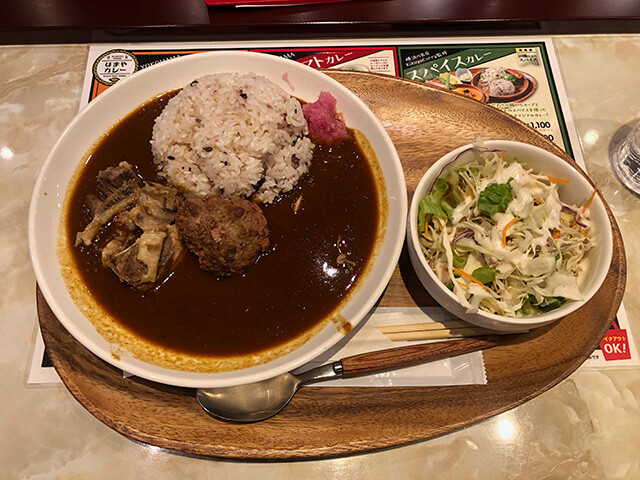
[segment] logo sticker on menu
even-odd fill
[[[519,64],[522,65],[527,64],[538,65],[540,64],[539,57],[539,51],[537,47],[516,47],[515,51]]]
[[[95,79],[101,84],[109,86],[113,85],[118,81],[127,77],[136,72],[139,68],[139,64],[137,58],[131,53],[125,50],[110,50],[101,55],[94,63],[93,68],[93,74]]]

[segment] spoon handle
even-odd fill
[[[347,377],[377,372],[424,363],[493,347],[497,345],[497,336],[488,336],[483,338],[467,338],[459,340],[438,342],[385,349],[347,357],[341,359],[343,369],[342,376]]]

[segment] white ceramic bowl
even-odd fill
[[[467,308],[460,304],[457,298],[436,276],[421,251],[417,226],[418,205],[444,170],[463,165],[471,160],[471,154],[467,155],[463,153],[473,146],[466,145],[451,152],[439,159],[426,173],[417,187],[411,202],[407,227],[407,244],[412,265],[425,288],[436,301],[455,316],[470,323],[495,330],[512,331],[535,328],[555,321],[578,309],[594,295],[603,283],[610,266],[613,248],[611,226],[603,202],[597,194],[590,206],[591,218],[597,231],[598,241],[589,255],[589,267],[583,281],[581,289],[583,301],[568,301],[558,309],[535,316],[514,318],[493,314],[480,310],[476,312],[467,312]],[[545,175],[569,180],[570,184],[558,186],[560,199],[567,203],[577,205],[583,204],[592,194],[593,188],[586,178],[566,161],[547,151],[531,145],[514,141],[497,140],[484,142],[487,147],[506,151],[504,159],[508,161],[515,156],[528,167]]]
[[[50,307],[67,330],[88,349],[104,360],[130,373],[156,382],[189,387],[219,387],[254,382],[289,371],[310,361],[344,337],[331,323],[313,338],[293,352],[268,363],[246,369],[214,374],[195,373],[166,369],[125,356],[118,359],[113,358],[109,344],[83,315],[69,295],[61,274],[56,247],[61,210],[69,181],[81,161],[94,142],[114,124],[143,103],[157,95],[184,86],[197,77],[212,73],[232,71],[264,75],[285,90],[306,101],[314,101],[324,89],[337,98],[337,110],[342,112],[348,126],[362,131],[369,140],[376,154],[386,182],[389,210],[387,229],[371,272],[340,313],[354,326],[361,321],[382,293],[395,267],[404,241],[407,201],[403,171],[395,149],[385,130],[365,104],[346,88],[325,74],[295,62],[265,54],[230,51],[190,55],[145,69],[122,81],[102,94],[79,113],[61,135],[46,160],[37,180],[31,201],[29,216],[29,241],[32,263],[38,283]]]

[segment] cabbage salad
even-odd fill
[[[536,173],[519,162],[524,159],[503,160],[504,151],[486,148],[478,137],[472,147],[459,155],[472,153],[474,159],[460,168],[449,168],[436,179],[428,194],[419,204],[418,228],[422,250],[435,274],[471,313],[480,309],[496,314],[510,316],[529,316],[556,309],[568,300],[582,300],[577,279],[595,239],[588,208],[595,195],[595,190],[583,206],[563,204],[558,195],[558,186],[569,181]]]

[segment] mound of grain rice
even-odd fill
[[[299,101],[264,77],[253,74],[223,73],[197,78],[170,100],[155,122],[151,143],[154,160],[162,175],[182,191],[198,195],[213,194],[227,198],[250,196],[255,193],[258,200],[267,203],[272,202],[278,194],[289,191],[308,170],[312,155],[313,145],[308,137],[308,127]]]
[[[496,96],[502,96],[511,95],[515,93],[515,87],[513,83],[507,80],[503,79],[496,79],[489,82],[489,86],[490,94]]]

